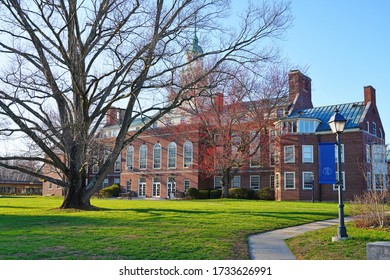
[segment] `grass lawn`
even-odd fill
[[[297,259],[314,260],[363,260],[367,259],[366,252],[366,244],[371,242],[380,241],[390,241],[390,234],[389,230],[356,228],[354,223],[346,223],[348,239],[340,242],[332,242],[331,238],[337,234],[337,226],[327,228],[315,231],[308,232],[304,234],[294,237],[286,241],[290,249]]]
[[[103,208],[103,211],[78,211],[57,209],[61,204],[63,198],[47,197],[0,197],[0,259],[105,259],[109,260],[122,259],[167,259],[172,260],[199,259],[249,259],[247,237],[251,234],[315,221],[337,217],[337,204],[329,203],[287,202],[273,202],[223,199],[217,200],[186,200],[176,201],[162,200],[158,201],[142,200],[92,200],[93,205]]]

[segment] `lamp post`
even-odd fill
[[[338,170],[338,178],[337,183],[338,187],[339,211],[339,225],[338,229],[337,236],[331,239],[334,241],[345,239],[348,237],[344,221],[344,215],[343,192],[343,184],[341,166],[341,152],[340,135],[344,130],[346,122],[346,119],[340,114],[338,109],[336,108],[334,113],[330,119],[329,119],[328,123],[333,133],[336,133],[336,137],[338,150],[338,160],[337,164]]]

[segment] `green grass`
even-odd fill
[[[56,209],[62,202],[61,198],[47,197],[0,197],[0,259],[143,259],[249,259],[247,237],[250,234],[326,219],[337,217],[337,205],[332,203],[274,202],[239,200],[189,200],[173,201],[163,200],[159,201],[141,200],[92,200],[93,205],[103,208],[103,211],[77,211]]]
[[[337,232],[337,226],[327,228],[315,231],[308,232],[304,234],[294,237],[286,241],[290,249],[297,259],[314,260],[362,260],[367,259],[366,250],[366,244],[371,242],[380,241],[390,241],[390,231],[383,229],[368,229],[356,228],[353,222],[346,224],[347,229],[348,239],[343,241],[336,242],[332,242],[332,236],[335,236]]]

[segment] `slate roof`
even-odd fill
[[[334,113],[335,109],[338,108],[340,114],[344,116],[347,121],[345,129],[352,129],[360,127],[360,121],[365,109],[364,102],[354,102],[356,103],[351,103],[319,107],[315,107],[310,109],[299,110],[295,110],[289,115],[287,119],[306,118],[313,119],[317,119],[321,121],[321,122],[317,128],[316,132],[329,131],[331,130],[327,122]]]

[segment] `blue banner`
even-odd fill
[[[335,184],[336,182],[336,177],[335,150],[335,144],[334,142],[332,143],[319,143],[319,172],[319,183],[322,184]]]

